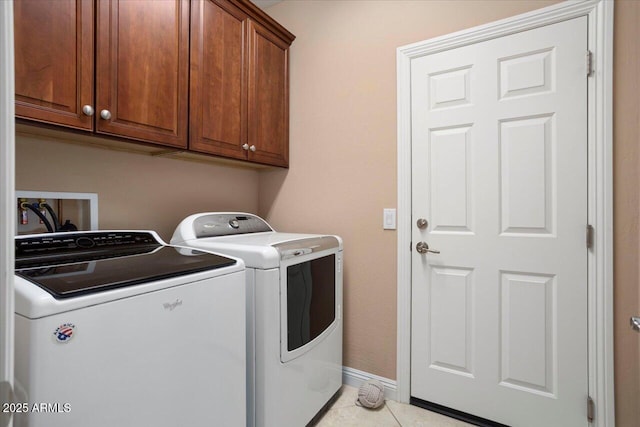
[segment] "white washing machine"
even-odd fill
[[[15,237],[16,260],[15,371],[17,403],[13,407],[16,427],[109,427],[244,426],[246,422],[245,274],[243,261],[192,249],[168,246],[152,231],[111,231],[100,232],[57,233]]]
[[[342,241],[339,236],[283,233],[274,231],[262,218],[246,213],[200,213],[184,218],[175,231],[170,243],[208,250],[244,259],[247,269],[247,421],[249,426],[264,427],[301,427],[307,425],[341,388],[342,379]]]

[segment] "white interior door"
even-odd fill
[[[587,354],[587,76],[587,17],[579,18],[414,59],[411,66],[412,138],[412,288],[411,396],[511,426],[587,426],[588,367]],[[417,253],[416,243],[423,242],[440,253]],[[426,218],[428,226],[419,229],[417,219]]]
[[[0,1],[0,219],[0,277],[0,404],[9,402],[13,381],[13,328],[14,310],[13,281],[14,267],[13,240],[15,231],[16,201],[14,194],[14,166],[15,162],[14,145],[15,134],[14,121],[14,82],[13,39],[13,15],[12,10],[13,2],[7,1]],[[11,413],[3,410],[9,408],[0,408],[0,427],[11,426],[12,422]]]

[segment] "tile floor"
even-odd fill
[[[375,411],[354,405],[357,398],[358,390],[354,387],[343,385],[341,395],[314,427],[463,427],[472,425],[414,406],[400,403],[390,400],[386,400],[385,405]]]

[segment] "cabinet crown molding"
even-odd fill
[[[289,45],[295,40],[295,36],[265,12],[254,4],[247,0],[230,0],[228,1],[242,10],[252,18],[258,21],[260,24],[273,33]]]

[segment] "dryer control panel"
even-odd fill
[[[196,238],[217,237],[222,236],[275,231],[264,220],[257,216],[249,214],[229,213],[209,213],[198,217],[194,220],[193,225]]]

